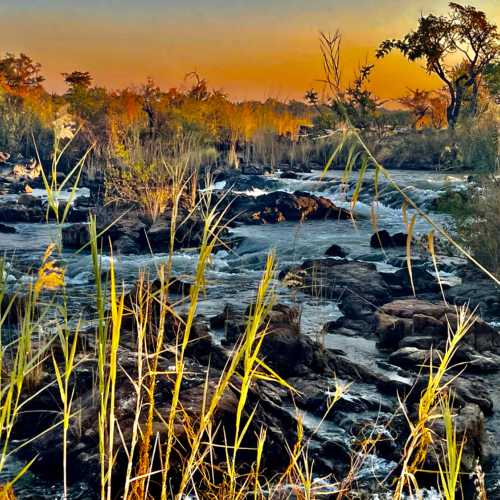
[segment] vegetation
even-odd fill
[[[470,6],[464,6],[451,2],[449,16],[436,16],[432,14],[420,17],[418,28],[399,40],[387,40],[381,43],[377,56],[382,58],[395,49],[400,51],[411,61],[424,59],[428,73],[435,73],[444,83],[449,94],[447,113],[448,126],[455,127],[461,115],[463,105],[469,92],[469,113],[474,115],[476,111],[481,77],[491,63],[495,62],[498,56],[500,36],[495,25],[488,21],[485,13]],[[461,63],[451,68],[448,61],[453,54],[463,58]]]
[[[487,181],[469,198],[460,198],[457,236],[440,227],[394,180],[388,165],[394,157],[410,162],[420,158],[442,168],[493,169],[498,159],[497,117],[492,102],[496,86],[497,31],[478,10],[452,3],[450,17],[422,16],[418,29],[401,40],[382,42],[380,56],[399,48],[410,60],[425,58],[429,70],[437,73],[447,85],[448,93],[411,90],[398,101],[407,111],[387,111],[369,88],[372,64],[361,65],[352,83],[342,80],[341,33],[320,36],[327,92],[323,103],[314,91],[307,92],[308,103],[268,101],[235,103],[196,74],[189,74],[187,88],[164,91],[149,80],[142,88],[112,92],[94,85],[89,72],[75,71],[63,74],[69,90],[60,97],[45,92],[39,66],[27,56],[8,54],[0,60],[0,149],[37,156],[45,168],[41,176],[47,196],[47,217],[61,233],[83,176],[102,175],[106,202],[138,210],[149,225],[166,220],[166,254],[150,273],[141,270],[131,291],[121,283],[111,241],[102,238],[94,213],[88,217],[89,270],[93,276],[91,320],[84,328],[81,312],[72,315],[59,237],[50,244],[27,285],[13,291],[7,281],[6,262],[0,258],[0,474],[12,457],[56,428],[61,442],[61,488],[65,499],[72,494],[71,461],[84,413],[94,433],[97,493],[101,499],[191,498],[228,499],[355,497],[357,474],[395,420],[400,422],[402,449],[392,476],[378,481],[379,490],[398,500],[419,495],[429,474],[445,500],[460,498],[464,478],[462,460],[467,436],[459,436],[455,418],[454,384],[462,370],[455,358],[478,318],[464,306],[446,317],[448,330],[440,350],[431,349],[411,391],[398,395],[399,406],[388,422],[356,441],[348,467],[340,477],[319,478],[309,450],[311,440],[352,387],[333,376],[318,426],[307,433],[298,407],[278,410],[292,412],[297,429],[279,429],[280,436],[294,438],[284,443],[279,470],[264,467],[276,430],[261,417],[266,408],[257,396],[269,392],[268,407],[275,406],[273,392],[288,394],[291,401],[300,396],[295,388],[270,366],[263,352],[276,299],[277,258],[269,252],[254,298],[245,313],[243,329],[232,348],[219,352],[199,328],[200,303],[207,288],[207,270],[226,230],[226,199],[201,188],[200,175],[219,165],[236,169],[254,162],[279,166],[281,162],[323,162],[325,172],[334,165],[343,168],[343,185],[355,177],[351,208],[358,203],[368,167],[375,170],[374,199],[377,203],[381,178],[403,198],[402,217],[407,229],[406,254],[410,286],[415,291],[411,251],[416,219],[420,218],[432,228],[428,236],[430,258],[435,266],[434,235],[438,235],[499,285],[500,251],[497,230],[500,224],[500,187],[496,180]],[[175,239],[180,228],[194,213],[202,225],[190,290],[181,297],[173,292]],[[38,435],[17,439],[17,425],[30,414],[32,401],[44,396],[57,406],[56,416]],[[0,498],[15,498],[15,485],[38,458],[31,455],[13,477],[0,486]],[[445,70],[445,58],[456,52],[463,53],[468,61],[451,71]],[[193,346],[201,345],[207,360],[202,363],[189,357]],[[484,498],[484,476],[477,466],[478,496]],[[62,190],[70,190],[68,204],[59,203]],[[431,455],[437,465],[430,471],[427,466]],[[384,159],[377,156],[385,148],[391,151]],[[377,228],[377,215],[374,209],[371,222]],[[466,102],[471,113],[462,112]],[[435,431],[439,422],[445,431]]]

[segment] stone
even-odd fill
[[[0,223],[0,233],[7,234],[13,234],[17,233],[17,231],[15,227],[7,225]]]
[[[348,254],[349,253],[340,246],[336,244],[333,244],[325,251],[325,255],[331,257],[336,257],[345,258]]]
[[[271,224],[286,221],[296,221],[326,219],[343,219],[352,218],[349,211],[338,207],[332,202],[326,198],[313,195],[309,193],[302,192],[288,193],[280,190],[259,196],[249,196],[241,195],[231,200],[226,217],[230,220],[234,219],[247,224]]]
[[[345,316],[357,319],[362,319],[373,314],[376,307],[388,302],[392,297],[390,288],[379,272],[374,264],[370,263],[330,258],[305,260],[299,267],[292,268],[282,277],[287,286],[299,288],[303,292],[322,298],[335,299],[339,301],[339,307]]]
[[[387,230],[380,230],[372,235],[370,241],[370,246],[373,248],[387,248],[393,246],[393,242],[391,236]]]

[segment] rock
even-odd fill
[[[0,233],[7,234],[13,234],[17,233],[17,231],[15,227],[10,226],[0,223]]]
[[[35,159],[26,160],[19,156],[16,160],[11,160],[10,155],[3,154],[3,161],[0,161],[0,177],[12,182],[13,181],[18,181],[22,179],[27,180],[32,180],[36,179],[41,175],[42,169],[41,165]]]
[[[240,167],[242,174],[247,175],[263,175],[271,172],[271,168],[269,166],[265,166],[261,164],[251,164],[246,163],[248,164],[241,164]]]
[[[79,249],[88,243],[89,239],[88,225],[79,223],[81,224],[73,224],[69,226],[63,228],[62,233],[62,241],[63,247],[70,249]]]
[[[395,234],[391,236],[387,230],[380,230],[372,235],[370,241],[370,246],[373,248],[381,248],[402,247],[406,247],[407,244],[408,234],[400,232]]]
[[[371,248],[385,248],[393,246],[393,242],[389,232],[385,230],[382,230],[375,233],[371,236],[370,243]]]
[[[18,205],[21,205],[25,207],[32,208],[42,208],[43,206],[42,200],[39,198],[27,193],[20,194],[17,200]]]
[[[113,246],[117,253],[124,255],[131,254],[136,254],[140,253],[140,249],[137,244],[136,240],[130,236],[124,235],[114,242]]]
[[[472,309],[477,309],[478,314],[483,318],[491,320],[496,320],[500,319],[500,289],[492,280],[484,277],[475,272],[464,275],[462,284],[453,287],[446,291],[446,298],[452,303],[459,305],[467,304]]]
[[[375,313],[376,323],[376,333],[379,339],[381,346],[390,348],[397,349],[401,340],[405,337],[405,330],[407,329],[407,325],[403,319],[399,318],[378,311]]]
[[[400,349],[428,349],[432,346],[442,350],[446,349],[449,329],[455,331],[458,323],[457,310],[441,301],[434,303],[413,298],[397,300],[383,305],[375,314],[376,325],[375,330],[380,342],[380,346],[394,350],[399,349],[396,359],[401,356]],[[494,371],[497,358],[500,353],[500,333],[487,323],[476,317],[469,330],[465,335],[456,354],[457,360],[469,364],[471,369],[480,370],[487,372]],[[411,351],[406,350],[402,353],[406,355]]]
[[[425,350],[429,350],[435,347],[436,341],[435,337],[429,336],[409,336],[402,338],[399,342],[399,347],[402,348],[408,347],[412,347]]]
[[[298,179],[299,177],[297,173],[290,171],[285,171],[280,174],[280,178],[285,179]]]
[[[46,210],[40,207],[28,207],[16,204],[11,204],[5,203],[0,205],[0,222],[9,223],[35,223],[44,222],[46,219]]]
[[[408,238],[408,234],[406,233],[399,232],[392,235],[392,242],[393,246],[398,247],[406,247]]]
[[[290,193],[278,191],[255,197],[242,195],[233,199],[226,215],[228,219],[236,219],[237,221],[249,224],[262,224],[277,223],[285,221],[296,221],[326,219],[346,219],[351,217],[350,212],[337,206],[326,198],[316,196],[308,193],[300,192]]]
[[[469,403],[462,407],[452,410],[454,414],[453,423],[455,430],[458,445],[463,442],[464,446],[462,453],[461,470],[464,473],[473,473],[478,461],[484,463],[486,459],[487,445],[487,436],[485,430],[484,419],[484,415],[479,406],[475,404]],[[442,456],[443,450],[441,444],[441,439],[447,439],[443,419],[436,419],[432,421],[431,430],[437,436],[442,437],[439,439],[434,439],[426,458],[425,468],[434,470],[438,467],[437,458]]]
[[[425,366],[429,366],[431,359],[431,354],[428,350],[415,347],[403,347],[392,353],[389,358],[389,362],[401,367],[418,371]],[[435,349],[432,353],[432,360],[433,366],[439,365],[441,352]]]
[[[304,292],[319,297],[339,300],[339,307],[344,314],[350,318],[361,319],[372,314],[376,307],[389,301],[392,297],[390,288],[376,268],[374,264],[370,263],[329,258],[306,260],[299,266],[288,271],[282,278],[288,286],[300,288]]]
[[[349,253],[340,246],[336,244],[333,244],[326,250],[325,255],[331,257],[336,257],[345,258],[348,254]]]

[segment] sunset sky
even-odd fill
[[[0,5],[0,52],[25,52],[43,65],[47,89],[58,91],[65,89],[60,73],[74,70],[91,71],[97,84],[115,88],[141,84],[150,75],[164,88],[179,85],[187,72],[196,71],[208,80],[210,87],[222,88],[236,99],[277,97],[282,99],[299,98],[323,75],[318,47],[318,32],[340,28],[344,36],[344,53],[345,75],[350,78],[358,61],[374,61],[374,49],[383,38],[399,37],[415,26],[420,13],[446,13],[448,0],[114,0],[1,0]],[[407,87],[439,87],[439,81],[428,77],[418,64],[409,64],[397,55],[392,55],[385,60],[377,63],[372,85],[375,92],[383,98],[396,97],[404,93]],[[466,2],[486,11],[491,21],[500,22],[500,2],[493,0],[470,0]]]

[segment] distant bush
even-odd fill
[[[461,203],[461,210],[457,205],[453,213],[456,223],[458,235],[464,244],[468,247],[473,256],[486,268],[498,276],[500,272],[500,182],[493,177],[485,177],[478,188],[472,192],[465,202]]]

